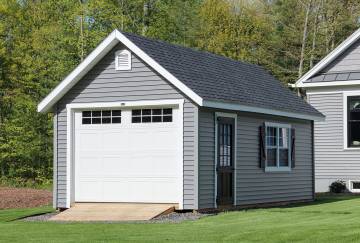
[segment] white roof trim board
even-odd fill
[[[303,83],[307,80],[313,76],[324,68],[334,60],[341,54],[349,47],[360,38],[360,29],[358,29],[344,41],[339,45],[324,58],[319,62],[310,70],[304,75],[295,83],[295,87],[301,88],[302,87],[315,87],[318,85],[314,84]],[[326,82],[326,86],[332,86],[339,85],[338,82]]]
[[[283,112],[273,109],[263,109],[227,103],[208,101],[205,102],[202,97],[201,97],[184,84],[138,47],[123,34],[119,30],[114,30],[111,34],[102,41],[71,73],[47,96],[40,102],[37,108],[38,112],[48,112],[53,106],[57,102],[92,68],[118,43],[120,42],[136,55],[142,59],[146,63],[182,92],[199,106],[204,106],[212,108],[220,108],[230,110],[234,110],[260,113],[276,115],[311,120],[320,120],[324,118],[322,117],[314,115],[314,116],[301,115],[295,112]]]
[[[295,118],[300,119],[309,120],[324,121],[326,117],[319,117],[308,115],[295,113],[276,110],[273,110],[265,108],[255,107],[237,104],[226,103],[214,101],[204,101],[204,106],[207,107],[222,109],[229,110],[234,110],[238,111],[249,112],[265,114],[279,116]]]
[[[46,112],[69,90],[99,61],[118,43],[120,42],[126,46],[130,50],[139,57],[150,66],[153,68],[171,83],[191,99],[197,104],[201,106],[202,104],[202,98],[195,93],[180,81],[174,76],[162,67],[154,60],[144,52],[140,49],[119,31],[115,29],[111,34],[102,41],[84,60],[44,99],[40,103],[38,106],[38,112]]]

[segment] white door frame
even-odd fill
[[[215,112],[215,152],[214,175],[215,173],[214,179],[215,183],[214,188],[215,188],[214,193],[214,207],[217,208],[217,204],[216,200],[217,196],[217,174],[216,170],[217,164],[217,159],[218,151],[217,153],[218,147],[218,122],[217,118],[220,117],[234,118],[234,141],[235,139],[234,148],[234,176],[234,200],[233,205],[236,205],[236,177],[237,151],[237,114],[235,113],[231,113]]]
[[[74,132],[75,118],[74,114],[76,110],[82,109],[99,108],[110,108],[117,107],[121,108],[138,107],[145,107],[149,106],[154,107],[158,106],[161,107],[165,105],[177,105],[179,110],[180,127],[178,136],[179,137],[175,139],[180,139],[181,152],[177,155],[177,159],[180,164],[181,171],[179,171],[179,178],[178,189],[180,194],[179,198],[179,209],[183,209],[183,111],[184,99],[171,99],[167,100],[147,100],[135,101],[113,102],[85,103],[78,103],[70,104],[66,105],[67,113],[67,139],[66,172],[66,208],[70,208],[75,201],[75,195],[74,164]]]

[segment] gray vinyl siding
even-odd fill
[[[214,162],[215,154],[215,121],[214,112],[208,112],[201,109],[199,112],[199,155],[198,165],[199,181],[199,208],[213,208],[215,199],[215,166]]]
[[[338,93],[326,93],[308,94],[308,102],[323,114],[326,116],[325,121],[317,121],[314,123],[315,155],[315,168],[316,190],[318,192],[328,191],[328,186],[334,181],[340,179],[347,181],[350,180],[360,180],[360,165],[359,161],[360,155],[360,150],[344,150],[344,142],[343,121],[344,117],[343,100],[343,95],[341,91]]]
[[[195,179],[194,166],[197,152],[194,146],[197,132],[195,132],[196,126],[194,116],[198,108],[188,99],[181,94],[175,87],[170,84],[137,57],[132,54],[132,69],[129,71],[115,71],[114,57],[114,53],[123,47],[119,44],[114,48],[72,88],[57,104],[57,114],[58,118],[57,127],[58,146],[57,167],[57,207],[65,207],[66,199],[66,116],[66,105],[72,103],[114,102],[119,101],[153,100],[166,99],[185,99],[184,108],[184,209],[196,209],[195,189],[197,185],[194,185]]]
[[[313,196],[313,176],[311,122],[307,121],[270,116],[251,113],[239,112],[237,122],[237,147],[236,170],[236,205],[243,205],[267,203],[283,201],[304,200],[311,200]],[[296,131],[296,167],[289,172],[264,172],[264,169],[259,168],[259,128],[264,122],[278,122],[291,124]],[[199,208],[214,208],[215,192],[215,172],[214,168],[215,158],[215,111],[202,109],[199,112]]]
[[[343,53],[338,57],[323,70],[322,71],[322,72],[327,73],[336,72],[340,72],[359,71],[360,69],[360,40],[358,40],[352,45]]]

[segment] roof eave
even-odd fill
[[[274,109],[263,108],[251,106],[243,105],[235,103],[220,102],[216,101],[208,100],[204,100],[203,102],[203,106],[206,107],[220,109],[231,110],[247,112],[265,114],[269,115],[280,116],[299,119],[317,121],[323,121],[325,120],[325,116],[319,112],[319,115],[311,114],[307,114],[291,112],[282,111]]]
[[[360,85],[360,80],[351,80],[347,81],[330,81],[324,82],[326,81],[319,82],[315,82],[301,83],[301,84],[296,87],[298,88],[304,88],[304,89],[308,88],[325,87],[342,86],[349,86]]]
[[[324,58],[305,74],[295,83],[295,86],[300,88],[303,83],[324,68],[336,58],[343,53],[346,49],[360,38],[360,29],[358,29],[344,41],[339,45]]]

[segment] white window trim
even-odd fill
[[[349,96],[360,96],[360,91],[344,91],[343,94],[343,149],[346,150],[360,150],[360,147],[348,147],[348,131],[347,113],[347,109],[348,103],[347,105],[347,100]]]
[[[66,208],[70,208],[73,203],[75,203],[75,195],[74,160],[74,146],[73,148],[74,140],[75,112],[75,111],[79,109],[100,108],[108,108],[137,107],[141,107],[150,106],[154,107],[158,106],[160,107],[166,105],[177,106],[179,110],[179,115],[180,123],[183,124],[183,113],[184,99],[175,99],[171,100],[147,100],[128,102],[118,102],[96,103],[75,103],[66,105],[67,115],[67,133],[66,166]],[[184,198],[183,187],[184,181],[183,170],[184,166],[183,159],[183,126],[180,126],[179,132],[177,136],[180,140],[181,152],[177,155],[177,159],[181,166],[180,166],[178,187],[179,195],[179,210],[183,209],[183,204]]]
[[[289,124],[277,123],[269,122],[265,122],[265,132],[266,130],[267,132],[267,127],[276,127],[277,129],[282,128],[287,128],[289,133],[288,136],[289,136],[288,141],[288,160],[289,162],[287,167],[283,166],[280,167],[279,154],[279,137],[277,134],[277,166],[275,167],[268,167],[267,164],[267,159],[265,162],[265,172],[290,172],[291,170],[291,163],[292,165],[291,156],[291,149],[292,151],[291,144],[291,125]],[[265,149],[267,155],[267,143],[266,132],[265,133]]]
[[[116,51],[115,54],[115,70],[118,71],[124,71],[131,70],[132,68],[132,57],[131,52],[125,49],[121,49],[123,50]],[[119,63],[118,56],[122,54],[127,54],[128,56],[128,65],[126,66],[119,66]]]
[[[234,183],[234,200],[233,205],[236,205],[236,176],[237,170],[236,172],[237,156],[237,114],[235,113],[231,113],[215,112],[215,152],[214,169],[215,173],[214,180],[215,181],[214,186],[214,207],[217,208],[217,201],[216,203],[217,195],[217,167],[217,153],[218,145],[217,141],[218,137],[218,127],[217,118],[220,117],[234,118],[234,138],[235,142],[234,147],[234,170],[233,174],[234,178],[233,177]]]
[[[360,184],[360,180],[349,180],[349,183],[348,187],[349,191],[353,192],[354,193],[360,193],[360,189],[353,189],[353,184],[351,183],[355,182],[359,182]]]

